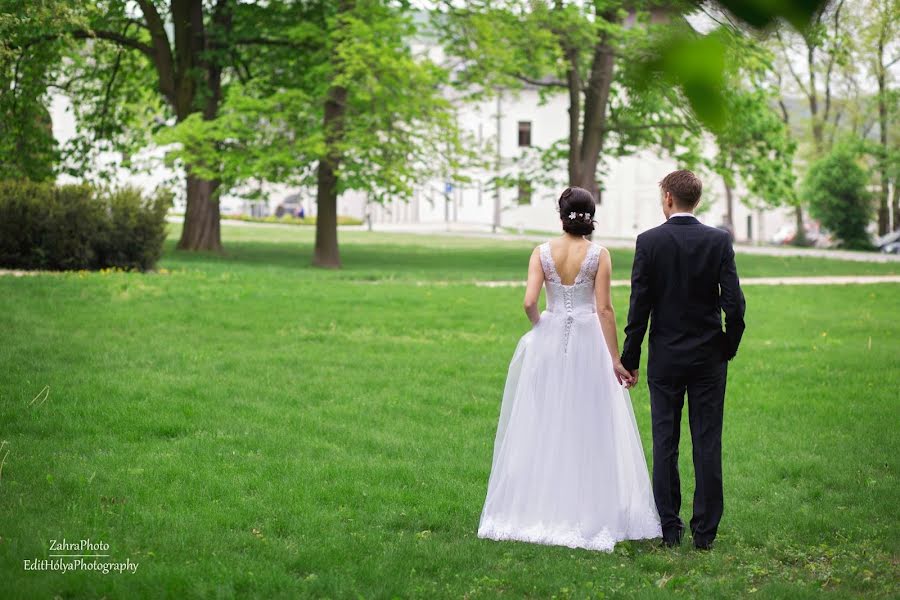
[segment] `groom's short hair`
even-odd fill
[[[696,206],[700,199],[702,192],[702,182],[694,173],[688,170],[678,170],[670,173],[663,178],[659,183],[662,190],[671,194],[679,207],[692,209]]]

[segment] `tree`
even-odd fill
[[[787,72],[794,87],[806,100],[809,113],[808,122],[810,143],[804,152],[809,160],[814,160],[826,153],[834,142],[834,135],[842,114],[833,101],[835,81],[840,71],[836,68],[847,63],[850,55],[851,36],[841,20],[846,16],[843,0],[822,3],[812,14],[812,18],[806,27],[792,33],[784,27],[775,27],[774,32],[774,42],[782,57],[782,68]],[[799,201],[795,206],[796,235],[793,242],[797,245],[807,245],[803,215],[803,205]],[[785,122],[789,123],[789,116],[783,96],[780,101]],[[779,73],[778,78],[780,86],[784,83]]]
[[[871,249],[872,246],[867,229],[872,217],[871,197],[867,189],[868,176],[858,162],[858,155],[848,144],[842,144],[835,147],[830,153],[811,164],[803,183],[802,195],[809,204],[812,214],[821,221],[823,225],[837,237],[842,247],[856,249]]]
[[[889,232],[892,211],[895,230],[900,228],[900,195],[897,191],[900,156],[897,141],[891,134],[892,125],[900,113],[898,102],[900,98],[890,69],[900,61],[897,24],[900,19],[900,0],[876,0],[862,18],[862,32],[860,44],[864,51],[863,63],[869,67],[877,85],[876,101],[879,139],[873,150],[876,160],[880,186],[878,213],[878,233],[883,235]],[[893,184],[894,191],[893,203],[890,189]]]
[[[61,36],[61,31],[76,22],[71,10],[39,2],[22,11],[21,2],[13,0],[0,0],[0,179],[16,179],[25,178],[35,181],[46,181],[54,177],[60,159],[59,150],[53,135],[51,119],[48,109],[48,91],[54,83],[61,57],[66,52],[68,44]]]
[[[252,83],[233,85],[214,120],[192,116],[157,138],[163,142],[178,142],[180,147],[170,155],[186,163],[203,165],[202,176],[217,179],[226,190],[254,179],[316,186],[317,218],[313,265],[332,268],[341,266],[337,236],[337,196],[347,190],[363,190],[372,201],[410,197],[414,183],[431,174],[453,174],[467,155],[460,141],[451,100],[444,92],[448,73],[427,58],[414,53],[409,43],[417,33],[411,12],[403,6],[380,0],[337,1],[294,6],[293,19],[300,24],[288,34],[294,43],[307,45],[312,50],[288,63],[271,62],[258,66]]]
[[[135,150],[147,144],[151,130],[165,125],[170,118],[179,124],[195,113],[208,120],[216,117],[229,83],[251,76],[253,65],[272,59],[274,51],[281,50],[280,60],[306,50],[283,35],[298,25],[284,17],[286,2],[275,0],[264,4],[242,3],[232,0],[170,0],[167,4],[159,0],[97,0],[93,2],[56,1],[24,6],[25,11],[47,10],[75,15],[55,30],[32,30],[23,20],[18,51],[34,52],[45,44],[58,44],[60,39],[84,40],[84,44],[61,61],[66,76],[56,84],[72,98],[80,132],[65,153],[70,170],[81,171],[101,149],[122,151],[126,164]],[[187,210],[178,249],[217,250],[221,248],[219,221],[219,180],[198,175],[204,166],[189,163],[185,165]]]
[[[793,160],[796,144],[776,108],[777,97],[763,84],[771,67],[771,54],[756,39],[752,32],[733,26],[727,26],[730,32],[729,57],[722,102],[725,114],[723,126],[712,129],[717,151],[714,156],[704,161],[710,169],[722,177],[726,193],[726,221],[733,227],[734,189],[739,179],[744,182],[754,199],[768,206],[778,206],[795,203]]]
[[[564,91],[569,97],[569,126],[562,153],[567,165],[568,183],[589,189],[600,199],[598,179],[603,157],[629,154],[642,147],[656,146],[671,152],[687,163],[696,159],[699,126],[675,88],[664,84],[653,85],[636,66],[637,59],[646,54],[649,31],[659,28],[659,21],[668,21],[667,12],[633,2],[597,2],[580,4],[542,1],[494,2],[474,0],[462,3],[447,1],[436,15],[446,49],[457,60],[455,84],[472,97],[487,97],[504,90],[516,91],[526,85],[535,86],[545,95]],[[560,156],[560,144],[554,144],[544,153],[545,165]]]

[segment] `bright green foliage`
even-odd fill
[[[415,182],[429,175],[452,173],[458,169],[457,158],[465,154],[458,135],[453,106],[443,92],[448,73],[426,57],[416,54],[410,45],[416,33],[411,11],[386,2],[367,0],[354,3],[349,11],[337,13],[333,3],[314,3],[305,7],[283,7],[285,20],[292,13],[297,23],[281,32],[296,47],[309,47],[303,55],[274,54],[269,62],[259,65],[253,81],[231,83],[218,116],[210,121],[197,114],[156,136],[160,143],[180,142],[181,146],[169,152],[172,160],[191,162],[199,176],[220,179],[226,188],[261,180],[314,186],[317,161],[327,153],[323,120],[324,103],[330,86],[344,86],[348,92],[343,132],[334,149],[341,157],[338,173],[338,193],[348,190],[368,191],[373,201],[410,196]]]
[[[728,187],[735,188],[740,182],[746,186],[751,195],[740,199],[747,205],[772,207],[796,204],[796,198],[793,165],[796,143],[782,117],[777,111],[777,97],[762,83],[771,71],[772,54],[751,35],[733,28],[725,38],[728,42],[727,84],[722,95],[725,125],[712,131],[717,150],[713,157],[704,159],[705,164],[722,178]]]
[[[729,42],[724,31],[718,28],[702,35],[689,28],[673,28],[657,40],[642,66],[646,69],[646,78],[650,80],[658,76],[681,89],[698,119],[710,130],[717,131],[729,126],[728,97]],[[770,27],[780,20],[786,21],[799,31],[810,31],[828,0],[806,0],[802,2],[774,2],[770,0],[719,0],[714,3],[706,3],[707,11],[721,9],[730,17],[722,20],[761,30]],[[668,5],[670,13],[694,11],[701,2],[690,1]]]
[[[527,150],[496,179],[494,183],[510,188],[518,184],[519,172],[544,185],[560,185],[553,173],[568,169],[567,183],[590,188],[595,182],[601,187],[609,158],[630,155],[649,146],[671,155],[681,164],[692,165],[698,160],[700,127],[678,89],[660,80],[650,80],[640,65],[656,38],[673,25],[654,23],[651,18],[652,4],[624,2],[572,3],[527,0],[500,2],[476,0],[461,3],[446,1],[434,21],[448,53],[460,63],[453,80],[460,92],[474,98],[491,97],[502,91],[515,94],[526,86],[536,86],[542,99],[558,94],[568,95],[570,126],[550,145]]]
[[[859,157],[850,145],[838,145],[827,155],[812,164],[809,169],[803,183],[802,195],[809,204],[812,215],[821,221],[822,225],[834,234],[842,247],[858,249],[870,249],[872,245],[867,229],[873,214],[871,196],[867,189],[868,175],[858,163]]]
[[[70,45],[61,35],[61,31],[77,21],[70,9],[56,2],[24,2],[20,0],[0,0],[0,179],[21,178],[42,181],[53,178],[60,158],[56,142],[53,136],[51,118],[49,111],[49,91],[59,72],[62,56]]]

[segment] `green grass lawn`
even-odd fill
[[[900,440],[896,433],[900,417],[900,285],[747,287],[747,331],[739,354],[730,367],[723,442],[726,509],[713,553],[657,549],[649,542],[622,542],[612,554],[475,537],[486,488],[499,405],[509,359],[528,323],[521,309],[522,289],[477,287],[472,280],[523,279],[531,243],[342,232],[343,270],[310,269],[311,231],[282,228],[223,227],[226,256],[176,253],[174,228],[158,273],[74,273],[0,278],[0,596],[18,598],[170,597],[561,598],[678,595],[686,597],[896,597],[900,592]],[[135,574],[25,572],[23,560],[47,557],[51,539],[108,542],[110,560],[140,563]],[[897,272],[892,265],[738,256],[741,276]],[[643,381],[631,396],[649,458],[650,445],[648,395]],[[689,435],[685,418],[682,457],[686,521],[692,495]],[[628,277],[631,256],[613,252],[615,277]],[[627,289],[614,289],[620,326],[627,310]]]

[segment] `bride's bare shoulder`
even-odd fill
[[[590,242],[595,246],[597,247],[598,251],[598,256],[603,257],[604,255],[609,256],[610,254],[608,249],[604,246],[596,242]]]

